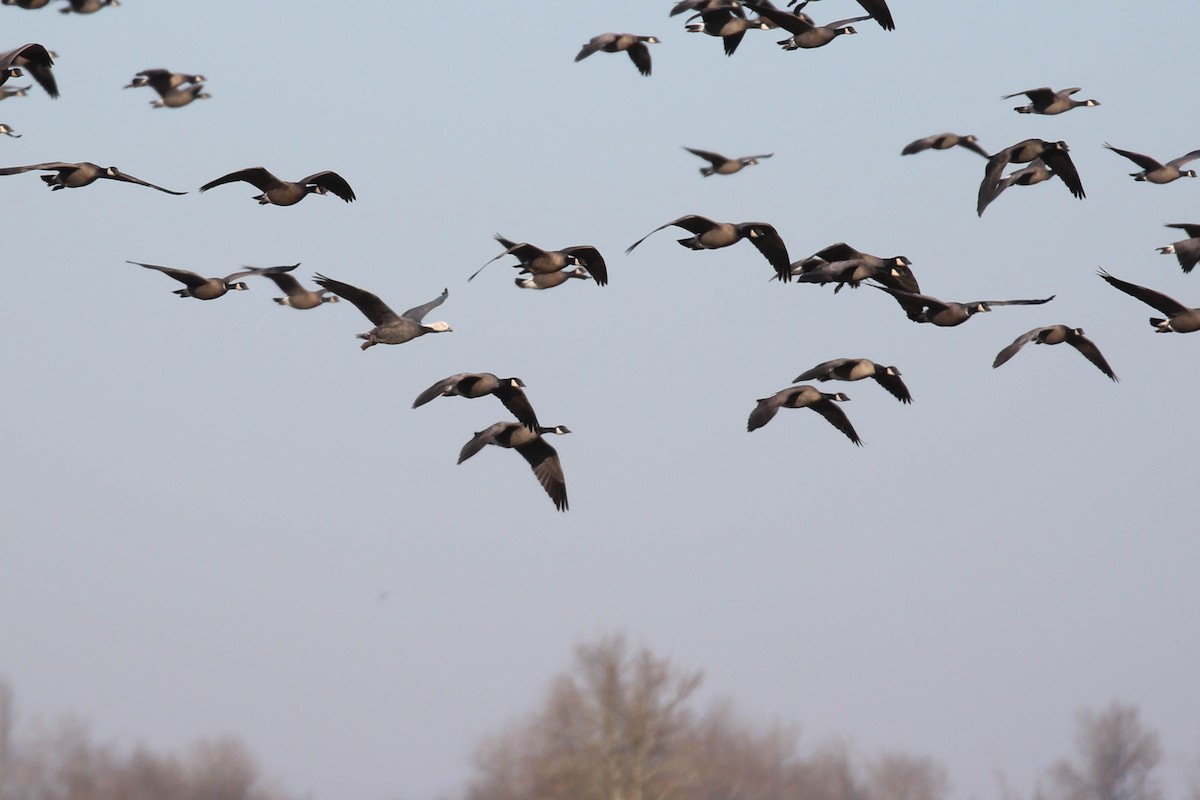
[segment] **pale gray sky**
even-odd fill
[[[751,718],[801,724],[808,745],[841,734],[869,753],[885,748],[932,756],[949,769],[954,797],[993,800],[997,770],[1028,794],[1044,766],[1070,751],[1077,709],[1134,703],[1168,746],[1167,781],[1177,798],[1200,744],[1198,544],[1191,474],[1199,337],[1154,334],[1149,307],[1103,284],[1097,267],[1200,306],[1200,281],[1154,249],[1183,237],[1162,223],[1197,221],[1199,182],[1138,184],[1104,142],[1168,159],[1200,146],[1192,80],[1200,6],[1176,1],[1154,9],[1113,2],[893,3],[895,33],[869,23],[820,51],[781,52],[777,32],[751,32],[731,59],[715,39],[687,33],[665,0],[417,6],[407,3],[128,1],[89,17],[3,7],[4,49],[35,40],[58,52],[59,101],[38,91],[0,103],[0,117],[25,137],[0,139],[0,163],[91,160],[189,194],[180,198],[112,181],[51,194],[33,173],[2,177],[8,293],[0,340],[5,535],[0,542],[0,665],[26,715],[81,714],[101,737],[166,749],[218,733],[237,733],[287,789],[322,800],[419,800],[458,791],[479,738],[533,707],[578,640],[615,629],[706,675],[706,695],[729,697]],[[912,324],[884,292],[779,285],[751,246],[691,253],[663,230],[626,257],[623,248],[657,226],[686,213],[775,224],[795,260],[840,239],[879,255],[907,254],[926,293],[957,300],[1058,296],[1045,307],[1002,308],[950,330]],[[455,331],[361,353],[353,336],[371,326],[348,302],[304,312],[277,307],[268,281],[210,303],[175,299],[171,279],[124,263],[129,259],[223,275],[248,265],[293,264],[375,291],[399,310],[451,291],[432,316]],[[450,398],[411,411],[416,393],[452,372],[520,375],[542,420],[575,431],[558,439],[572,510],[557,514],[519,455],[492,448],[459,467],[455,456],[472,433],[506,416],[499,402]],[[991,152],[1030,136],[1068,141],[1089,197],[1076,201],[1058,181],[1005,192],[980,220],[973,209],[984,160],[964,150],[899,156],[907,141],[946,130],[976,134]],[[762,431],[744,431],[753,404],[814,364],[843,355],[898,365],[916,401],[904,407],[871,382],[841,385],[862,449],[808,410],[784,410]],[[498,252],[493,233],[550,247],[593,243],[607,256],[611,285],[519,291],[506,258],[468,284],[465,277]],[[249,184],[195,192],[207,180],[255,164],[292,178],[334,168],[355,186],[358,203],[316,197],[290,208],[256,207]],[[1023,330],[1059,322],[1085,328],[1122,379],[1114,385],[1070,348],[1028,347],[998,371],[992,357]],[[206,74],[212,99],[181,110],[151,110],[151,90],[122,90],[135,72],[153,66]],[[1045,85],[1079,86],[1103,105],[1054,117],[1018,116],[1000,95]],[[649,79],[618,53],[571,62],[582,43],[605,30],[658,35]],[[738,175],[703,179],[683,146],[776,156]],[[850,0],[810,5],[820,21],[859,14]]]

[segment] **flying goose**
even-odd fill
[[[1151,289],[1118,279],[1101,269],[1098,273],[1103,279],[1115,288],[1140,300],[1167,315],[1167,318],[1150,318],[1150,323],[1160,333],[1173,332],[1185,333],[1200,330],[1200,308],[1189,308],[1170,297]]]
[[[727,57],[734,54],[748,30],[755,29],[768,29],[772,26],[762,18],[748,19],[739,5],[716,5],[710,4],[688,19],[685,28],[686,32],[701,33],[723,39],[723,50]],[[701,22],[693,22],[699,16]]]
[[[1082,328],[1073,328],[1059,324],[1032,329],[1021,335],[997,354],[992,366],[996,368],[1007,362],[1030,341],[1039,344],[1055,345],[1066,342],[1077,350],[1102,372],[1115,382],[1119,380],[1095,344],[1085,336]]]
[[[1156,184],[1164,184],[1169,183],[1181,177],[1196,177],[1198,173],[1194,170],[1180,170],[1183,165],[1200,157],[1200,150],[1194,150],[1184,155],[1171,160],[1163,164],[1149,156],[1121,149],[1105,143],[1105,147],[1125,157],[1141,167],[1141,171],[1129,174],[1137,181],[1146,181]]]
[[[211,95],[205,92],[202,83],[180,88],[172,88],[160,93],[160,98],[151,102],[152,108],[178,108],[186,106],[199,99],[211,99]]]
[[[738,0],[680,0],[673,7],[668,16],[676,16],[687,11],[699,12],[712,9],[723,8],[735,9],[740,7]]]
[[[720,223],[698,215],[686,215],[658,227],[628,247],[625,252],[629,253],[655,232],[671,226],[681,227],[696,235],[677,240],[679,244],[694,250],[716,249],[730,246],[743,239],[748,239],[768,261],[781,281],[791,281],[791,265],[788,258],[786,245],[773,226],[763,222]]]
[[[567,511],[569,507],[564,475],[559,457],[556,451],[543,437],[548,434],[564,435],[571,432],[566,426],[540,427],[535,432],[517,422],[498,422],[479,432],[462,447],[458,460],[459,465],[489,444],[514,449],[529,463],[536,477],[559,511]]]
[[[1040,159],[1048,169],[1060,178],[1076,198],[1083,199],[1085,195],[1077,170],[1070,157],[1068,145],[1064,141],[1050,142],[1039,139],[1027,139],[997,152],[989,159],[985,169],[985,175],[979,187],[976,213],[981,216],[987,206],[999,193],[1003,169],[1010,163],[1028,163]]]
[[[820,414],[845,435],[856,445],[861,446],[862,442],[846,415],[835,403],[849,401],[849,397],[841,393],[823,393],[813,386],[808,384],[783,389],[768,397],[757,400],[757,405],[748,418],[746,431],[751,432],[762,427],[772,420],[780,408],[801,408],[808,407]]]
[[[945,150],[957,146],[962,147],[978,154],[985,158],[990,158],[989,154],[977,143],[977,137],[973,135],[960,135],[952,133],[941,133],[912,141],[902,149],[901,154],[906,155],[919,153],[929,149]]]
[[[1200,260],[1200,224],[1177,223],[1164,225],[1168,227],[1184,230],[1189,238],[1158,248],[1158,252],[1162,254],[1175,254],[1184,273],[1190,273],[1194,267]]]
[[[107,6],[120,6],[119,0],[69,0],[69,7],[61,8],[60,13],[68,14],[74,12],[74,13],[89,14],[94,13]]]
[[[440,380],[419,394],[412,404],[412,408],[417,408],[440,396],[458,396],[468,398],[479,398],[490,394],[498,398],[511,413],[524,425],[532,430],[540,428],[537,417],[523,390],[525,383],[518,377],[500,378],[491,372],[483,373],[459,373]]]
[[[100,178],[132,183],[154,189],[173,195],[182,195],[187,193],[169,190],[122,172],[114,166],[105,167],[89,162],[47,162],[39,164],[0,168],[0,176],[17,174],[35,170],[53,171],[56,175],[41,175],[41,179],[54,191],[69,188],[80,188],[91,184]]]
[[[773,153],[763,154],[733,158],[729,158],[717,153],[691,148],[685,146],[683,149],[710,162],[711,166],[698,168],[704,178],[714,174],[725,175],[733,174],[740,171],[746,166],[757,165],[760,159],[772,158]]]
[[[52,72],[53,59],[50,53],[43,45],[36,43],[29,43],[8,52],[0,53],[0,84],[4,83],[11,77],[19,77],[24,74],[23,69],[27,69],[36,82],[54,99],[59,96],[55,77]]]
[[[296,182],[285,181],[278,178],[263,167],[259,166],[233,172],[211,181],[199,188],[203,192],[220,185],[242,181],[248,182],[263,192],[253,198],[260,204],[272,204],[280,206],[289,206],[298,203],[311,193],[316,194],[331,193],[348,203],[356,199],[355,193],[345,179],[334,171],[322,171],[308,176]]]
[[[444,289],[440,296],[424,304],[407,310],[398,316],[376,295],[349,284],[317,274],[314,279],[316,283],[355,305],[375,326],[372,330],[356,336],[365,340],[360,349],[365,350],[377,344],[402,344],[427,333],[449,332],[453,329],[445,322],[441,321],[423,325],[422,320],[432,309],[442,304],[448,296],[448,289]]]
[[[614,53],[624,51],[628,53],[629,57],[643,76],[651,76],[651,58],[647,44],[658,44],[660,40],[653,36],[643,36],[626,33],[613,33],[609,32],[592,37],[581,49],[574,60],[578,62],[598,51]]]
[[[15,5],[24,9],[39,9],[48,5],[53,0],[0,0],[3,5]]]
[[[557,272],[569,266],[583,266],[601,287],[608,284],[606,264],[602,256],[593,245],[576,245],[557,250],[548,251],[528,243],[516,243],[497,233],[494,238],[506,248],[503,252],[489,260],[467,279],[471,280],[489,264],[507,255],[515,255],[518,259],[521,272],[537,275]]]
[[[899,370],[893,366],[883,366],[865,358],[839,358],[822,363],[798,375],[792,382],[797,383],[808,380],[817,380],[823,382],[831,380],[854,381],[871,378],[901,402],[907,404],[912,403],[912,397],[902,379]]]
[[[910,267],[912,262],[905,256],[882,258],[862,252],[843,242],[839,242],[818,251],[808,258],[791,265],[790,272],[801,282],[825,284],[831,282],[837,283],[835,294],[844,284],[856,288],[864,280],[871,278],[884,285],[916,294],[920,291],[919,285]]]
[[[840,35],[858,33],[849,23],[872,19],[870,15],[843,19],[821,26],[816,25],[804,16],[776,8],[772,4],[751,0],[746,0],[745,5],[766,19],[794,35],[778,42],[784,50],[809,49],[821,47],[831,42]]]
[[[149,86],[161,94],[169,89],[178,88],[186,84],[200,84],[206,81],[205,76],[174,72],[161,68],[155,68],[139,71],[125,88],[136,88]]]
[[[22,135],[15,133],[13,128],[6,124],[0,124],[0,134],[8,136],[12,138],[21,138]]]
[[[526,278],[516,278],[514,282],[520,288],[542,290],[556,287],[568,282],[571,278],[575,278],[587,280],[593,278],[582,266],[578,266],[573,269],[547,273],[535,273]]]
[[[871,15],[884,30],[891,31],[895,29],[895,24],[886,0],[858,0],[859,4]],[[798,11],[814,0],[804,0],[796,7]],[[789,0],[788,6],[795,4],[798,0]]]
[[[1,101],[10,97],[24,97],[28,95],[28,91],[32,86],[32,84],[26,86],[9,88],[4,87],[0,87],[0,101]]]
[[[1080,87],[1073,87],[1056,91],[1049,87],[1041,87],[1002,96],[1002,100],[1024,95],[1031,101],[1030,105],[1014,107],[1014,111],[1024,114],[1056,115],[1078,107],[1094,107],[1100,105],[1099,101],[1093,99],[1081,100],[1074,100],[1070,96],[1080,91]]]
[[[989,312],[995,306],[1022,305],[1037,305],[1046,303],[1053,299],[1055,295],[1042,299],[993,301],[989,300],[964,303],[943,301],[933,297],[894,289],[886,286],[875,286],[892,295],[905,311],[910,320],[920,323],[928,323],[942,327],[952,327],[963,323],[976,313]]]
[[[266,275],[270,276],[295,269],[300,264],[262,268],[248,268],[221,278],[207,278],[191,271],[170,267],[130,261],[128,263],[159,271],[185,284],[185,288],[172,292],[182,298],[191,297],[201,300],[211,300],[221,297],[231,290],[244,291],[250,288],[243,282],[233,282],[238,278],[251,275]]]
[[[324,288],[314,291],[305,289],[295,277],[282,271],[262,273],[277,285],[279,289],[285,292],[285,296],[273,298],[276,303],[296,309],[305,310],[315,308],[325,303],[334,303],[339,301],[338,295],[330,294],[330,289]]]

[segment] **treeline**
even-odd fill
[[[17,734],[12,689],[0,679],[0,800],[289,800],[281,793],[264,784],[258,766],[243,744],[235,738],[226,737],[194,743],[183,755],[155,753],[143,747],[124,751],[95,741],[84,723],[68,719]]]
[[[477,750],[473,774],[462,791],[462,800],[950,800],[946,769],[931,758],[896,751],[864,756],[839,741],[801,751],[797,729],[781,725],[761,726],[740,718],[728,704],[700,712],[693,701],[703,674],[679,669],[647,649],[631,649],[622,635],[611,635],[576,647],[572,667],[552,681],[542,704],[523,719],[485,740]],[[290,800],[282,791],[264,783],[254,759],[236,738],[200,741],[181,754],[156,753],[142,747],[126,751],[95,742],[81,722],[65,721],[15,735],[12,690],[0,679],[0,800]],[[1106,709],[1079,715],[1075,757],[1061,760],[1047,770],[1031,800],[1163,800],[1154,774],[1164,756],[1156,734],[1142,726],[1136,708],[1114,703]],[[997,800],[1022,800],[1000,785]],[[1200,785],[1178,800],[1200,800]]]

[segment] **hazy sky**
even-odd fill
[[[1200,551],[1193,469],[1200,336],[1154,334],[1150,308],[1096,278],[1098,267],[1200,306],[1200,280],[1154,249],[1185,237],[1162,223],[1200,221],[1200,181],[1141,184],[1103,142],[1168,159],[1200,147],[1200,113],[1193,98],[1199,5],[1015,0],[1002,4],[892,1],[896,32],[868,23],[821,50],[782,52],[778,32],[751,32],[731,59],[714,38],[687,33],[668,0],[429,4],[260,0],[127,0],[92,16],[0,8],[1,50],[35,40],[58,52],[59,101],[35,90],[0,103],[0,119],[25,136],[0,139],[0,166],[87,159],[188,194],[180,198],[114,181],[51,194],[34,173],[0,177],[8,290],[0,330],[3,536],[0,540],[0,666],[26,719],[76,712],[104,739],[168,750],[224,732],[239,735],[287,790],[319,800],[427,800],[460,789],[480,738],[534,707],[578,641],[614,630],[706,675],[704,698],[729,697],[750,718],[801,724],[805,746],[843,735],[866,753],[896,748],[946,765],[956,799],[995,800],[997,771],[1028,796],[1045,766],[1071,751],[1077,710],[1134,703],[1168,749],[1163,777],[1175,798],[1200,762]],[[626,257],[624,248],[660,224],[686,214],[774,223],[795,260],[836,241],[911,259],[924,292],[956,301],[1058,296],[1047,306],[1002,308],[950,330],[912,323],[884,292],[778,284],[752,246],[691,253],[660,231]],[[302,312],[276,306],[267,280],[212,302],[176,299],[172,279],[126,263],[129,259],[224,275],[246,265],[292,264],[373,290],[399,311],[450,290],[434,314],[455,331],[361,352],[353,335],[371,326],[348,302]],[[493,447],[456,466],[459,447],[506,412],[495,400],[440,399],[413,411],[412,398],[444,375],[483,370],[522,377],[542,421],[575,431],[558,439],[572,510],[558,514],[519,455]],[[900,157],[907,141],[942,131],[976,134],[990,152],[1029,137],[1067,140],[1088,196],[1079,202],[1058,181],[1008,190],[978,219],[974,199],[985,161],[964,149]],[[822,360],[864,356],[900,368],[916,402],[904,407],[871,381],[841,385],[861,449],[810,410],[784,410],[763,430],[744,431],[753,404]],[[500,249],[492,234],[551,247],[594,243],[608,259],[610,286],[575,281],[547,292],[517,290],[508,258],[465,280]],[[314,196],[291,208],[257,207],[246,183],[195,193],[209,179],[258,164],[288,179],[334,168],[354,185],[356,204]],[[997,371],[991,359],[1020,332],[1057,322],[1085,328],[1122,380],[1114,385],[1069,347],[1029,347]],[[151,110],[152,91],[120,88],[151,66],[207,74],[211,99],[180,110]],[[1055,117],[1019,116],[1001,95],[1045,85],[1079,86],[1103,105]],[[652,78],[641,78],[623,53],[571,62],[582,43],[604,30],[656,35]],[[702,179],[684,146],[775,157],[735,176]],[[807,8],[820,21],[861,14],[851,0],[827,0]]]

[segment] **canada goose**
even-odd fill
[[[497,233],[494,238],[506,248],[503,252],[489,260],[467,279],[471,280],[489,264],[507,255],[515,255],[519,260],[518,265],[522,273],[545,274],[559,271],[569,266],[582,266],[588,271],[600,286],[607,285],[608,280],[606,264],[602,256],[593,245],[575,245],[558,250],[548,251],[528,243],[516,243]]]
[[[60,13],[66,14],[71,13],[91,14],[96,12],[107,6],[120,6],[119,0],[68,0],[70,6],[60,9]]]
[[[873,18],[869,15],[839,20],[823,26],[818,26],[797,14],[776,8],[771,4],[746,0],[745,6],[794,35],[778,42],[784,50],[809,49],[821,47],[831,42],[840,35],[857,33],[856,29],[847,24]]]
[[[963,323],[976,313],[989,312],[993,306],[1024,305],[1037,305],[1046,303],[1054,299],[1054,295],[1043,299],[994,301],[989,300],[964,303],[943,301],[933,297],[898,290],[885,286],[875,286],[892,295],[905,311],[910,320],[920,323],[928,323],[943,327],[952,327]]]
[[[324,288],[314,291],[305,289],[295,277],[282,271],[264,273],[264,277],[269,278],[285,293],[285,297],[273,298],[276,303],[296,309],[305,310],[315,308],[325,303],[334,303],[339,301],[338,295],[330,294],[330,289]]]
[[[308,176],[296,182],[285,181],[278,178],[261,166],[243,169],[223,176],[207,183],[198,190],[203,192],[220,185],[242,181],[250,183],[263,192],[253,198],[260,204],[272,204],[280,206],[288,206],[298,203],[311,193],[316,194],[331,193],[348,203],[356,199],[355,193],[345,179],[334,171],[323,171]]]
[[[12,138],[21,138],[21,134],[16,134],[13,130],[9,125],[5,124],[0,124],[0,134],[6,135]]]
[[[124,88],[135,88],[149,86],[161,94],[169,89],[178,88],[186,84],[200,84],[205,82],[205,76],[173,72],[160,68],[154,68],[141,71],[135,74],[134,78]]]
[[[1098,273],[1103,279],[1115,288],[1140,300],[1167,315],[1167,319],[1151,317],[1149,321],[1159,333],[1174,332],[1185,333],[1200,330],[1200,308],[1189,308],[1162,293],[1115,278],[1102,269]]]
[[[1164,225],[1168,227],[1184,230],[1189,238],[1157,249],[1160,254],[1175,254],[1184,273],[1190,273],[1194,267],[1200,260],[1200,224],[1177,223]]]
[[[834,403],[850,401],[849,397],[841,393],[823,393],[813,386],[808,384],[783,389],[768,397],[758,399],[756,408],[749,414],[746,431],[751,432],[762,427],[772,420],[780,408],[801,408],[808,407],[820,414],[859,447],[862,443],[846,414]]]
[[[1114,147],[1106,142],[1105,147],[1127,158],[1142,168],[1139,172],[1129,174],[1137,181],[1146,181],[1156,184],[1164,184],[1169,183],[1181,177],[1196,177],[1198,173],[1194,170],[1180,170],[1181,166],[1200,157],[1200,150],[1194,150],[1184,155],[1171,160],[1163,164],[1148,156]]]
[[[451,332],[452,328],[446,322],[440,321],[424,325],[422,320],[432,309],[442,304],[448,296],[448,289],[444,289],[440,296],[424,304],[407,310],[398,316],[376,295],[349,284],[317,274],[314,279],[316,283],[355,305],[375,326],[372,330],[356,336],[365,340],[360,349],[365,350],[377,344],[402,344],[427,333]]]
[[[984,210],[997,195],[1004,167],[1010,163],[1027,163],[1039,159],[1056,175],[1060,178],[1076,198],[1083,199],[1085,195],[1077,170],[1070,157],[1068,145],[1064,141],[1050,142],[1039,139],[1028,139],[997,152],[989,159],[985,169],[985,175],[979,187],[976,213],[981,216]]]
[[[894,256],[886,259],[862,252],[843,242],[838,242],[819,251],[807,258],[791,265],[790,272],[801,281],[822,284],[833,282],[838,284],[834,291],[838,292],[843,284],[856,288],[864,280],[871,278],[884,285],[912,293],[920,293],[919,285],[910,267],[912,262],[905,256]]]
[[[204,91],[203,83],[181,88],[173,88],[160,93],[160,98],[151,102],[152,108],[178,108],[186,106],[198,99],[211,99],[211,95]]]
[[[559,511],[567,511],[569,506],[562,466],[557,452],[543,437],[548,434],[564,435],[571,432],[566,426],[540,427],[535,432],[516,422],[498,422],[479,432],[462,447],[457,463],[461,464],[489,444],[514,449],[529,463],[536,477]]]
[[[1040,344],[1054,345],[1066,342],[1072,346],[1113,381],[1118,381],[1118,379],[1095,344],[1085,336],[1083,329],[1057,324],[1031,330],[1021,335],[997,354],[992,366],[996,368],[1005,363],[1010,359],[1029,342]]]
[[[625,252],[629,253],[653,233],[668,227],[679,226],[696,235],[678,240],[679,244],[694,250],[723,248],[734,244],[743,239],[749,239],[775,270],[780,281],[791,281],[791,269],[785,244],[773,226],[763,222],[719,223],[698,215],[686,215],[658,227],[628,247]]]
[[[0,100],[6,99],[9,97],[24,97],[28,95],[28,90],[31,88],[32,84],[26,86],[10,88],[0,87]]]
[[[536,414],[524,392],[525,383],[518,377],[500,378],[491,372],[484,373],[459,373],[440,380],[419,394],[412,404],[412,408],[417,408],[440,396],[458,396],[468,398],[479,398],[490,394],[498,398],[511,413],[524,425],[532,430],[537,430],[539,426]]]
[[[1015,185],[1028,186],[1049,180],[1054,176],[1054,172],[1040,159],[1036,159],[1021,169],[1013,172],[1001,178],[995,188],[992,198],[993,199],[1009,187]]]
[[[725,175],[733,174],[740,171],[746,166],[757,165],[760,159],[772,158],[773,153],[763,154],[734,158],[729,158],[717,153],[685,147],[683,149],[710,162],[712,166],[699,168],[701,175],[707,177],[714,174]]]
[[[174,195],[182,195],[187,193],[169,190],[124,173],[114,166],[105,167],[89,162],[49,162],[40,164],[0,168],[0,176],[17,174],[35,170],[53,171],[58,174],[39,176],[54,191],[69,188],[80,188],[91,184],[99,179],[108,179],[141,185]]]
[[[594,36],[581,49],[574,59],[576,63],[598,51],[614,53],[624,51],[628,53],[629,57],[643,76],[651,76],[651,58],[647,44],[658,44],[660,40],[653,36],[643,36],[626,33],[610,33]]]
[[[989,154],[977,143],[977,137],[973,135],[960,135],[952,133],[943,133],[929,136],[911,142],[902,149],[901,154],[906,155],[919,153],[929,149],[945,150],[956,146],[960,146],[978,154],[985,158],[990,158]]]
[[[49,52],[43,45],[36,43],[29,43],[8,52],[0,53],[0,84],[4,83],[11,77],[20,77],[23,73],[22,68],[27,69],[36,82],[54,99],[59,96],[55,77],[52,72],[53,59]]]
[[[858,0],[859,4],[871,15],[884,30],[891,31],[895,29],[895,24],[886,0]],[[803,0],[797,8],[798,11],[814,0]],[[789,0],[788,6],[795,4],[798,0]]]
[[[912,397],[901,377],[899,370],[893,366],[883,366],[865,358],[840,358],[825,362],[802,373],[793,380],[794,384],[806,380],[817,380],[823,382],[831,380],[854,381],[871,378],[901,402],[907,404],[912,403]]]
[[[552,288],[559,286],[573,278],[577,278],[587,280],[593,278],[582,266],[578,266],[573,269],[547,273],[535,273],[526,278],[515,278],[515,284],[520,288],[540,290]]]
[[[39,9],[48,5],[53,0],[2,0],[3,5],[15,5],[24,9]]]
[[[685,28],[687,32],[702,33],[723,39],[723,50],[727,57],[734,54],[748,30],[755,29],[766,29],[770,27],[762,18],[750,19],[746,17],[740,6],[708,6],[688,20]],[[699,23],[692,21],[698,16],[702,19]]]
[[[1015,107],[1014,110],[1022,114],[1029,114],[1052,115],[1063,113],[1077,107],[1094,107],[1100,105],[1099,101],[1093,99],[1081,100],[1074,100],[1070,96],[1080,91],[1080,87],[1073,87],[1056,91],[1049,87],[1041,87],[1002,96],[1002,100],[1024,95],[1031,101],[1030,105]]]
[[[201,300],[210,300],[218,298],[232,290],[244,291],[250,288],[243,282],[233,282],[238,278],[251,275],[271,275],[289,271],[296,268],[300,264],[262,268],[248,268],[221,278],[208,278],[187,270],[138,262],[126,261],[128,263],[159,271],[185,284],[185,288],[172,292],[182,298],[191,297]]]

